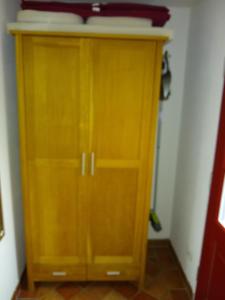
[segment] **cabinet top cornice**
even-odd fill
[[[95,25],[90,25],[82,24],[84,25],[53,24],[31,23],[22,23],[18,22],[16,23],[10,23],[7,25],[7,29],[10,33],[14,35],[21,34],[43,35],[66,36],[83,37],[116,38],[143,40],[156,40],[167,41],[172,39],[172,31],[168,29],[159,27],[144,27],[146,28],[128,27],[105,26]]]

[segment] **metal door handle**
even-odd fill
[[[93,151],[91,154],[91,176],[94,176],[95,174],[95,154]]]
[[[86,170],[86,153],[84,152],[82,152],[81,163],[81,175],[84,176],[85,176]]]

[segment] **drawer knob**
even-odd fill
[[[110,276],[118,276],[122,273],[119,271],[107,271],[107,275]]]
[[[66,276],[67,273],[65,272],[52,272],[52,275],[55,276]]]

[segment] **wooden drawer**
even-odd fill
[[[71,281],[75,280],[78,281],[82,281],[86,280],[87,276],[86,275],[86,270],[85,266],[58,265],[48,265],[34,264],[32,268],[33,277],[34,281]]]
[[[96,266],[89,266],[87,272],[88,280],[93,280],[114,281],[127,281],[125,280],[133,281],[138,280],[140,272],[139,268],[131,267],[127,267],[116,265],[118,266],[112,265],[107,265],[101,266],[103,265],[100,265]]]

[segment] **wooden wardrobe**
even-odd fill
[[[167,36],[159,36],[120,34],[82,33],[74,32],[66,33],[12,30],[16,38],[21,158],[28,275],[30,289],[34,288],[34,281],[60,281],[125,280],[143,282],[144,275],[151,188],[159,95],[163,44],[167,41]]]

